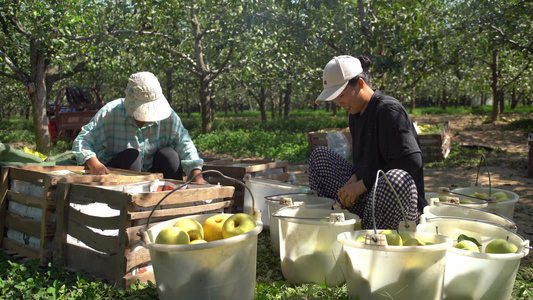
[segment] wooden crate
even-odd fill
[[[420,134],[418,135],[422,152],[423,162],[435,161],[439,161],[443,160],[448,157],[451,150],[452,140],[451,132],[449,124],[449,121],[446,121],[440,134]]]
[[[423,158],[424,162],[433,161],[439,161],[447,158],[451,150],[451,133],[448,120],[446,121],[440,134],[420,134],[418,135]],[[328,146],[326,136],[328,132],[343,132],[346,136],[350,144],[352,143],[351,134],[348,128],[336,128],[331,129],[326,129],[308,133],[309,143],[309,148],[310,154],[317,146]]]
[[[349,128],[328,128],[322,130],[310,132],[308,134],[308,145],[309,153],[310,153],[319,146],[323,146],[327,147],[328,143],[326,137],[328,132],[343,132],[351,146],[352,142],[351,134]]]
[[[533,133],[530,133],[529,135],[528,142],[529,148],[528,167],[528,176],[532,178],[533,178]]]
[[[284,160],[269,160],[239,159],[223,159],[204,163],[203,170],[216,170],[229,177],[244,182],[244,176],[249,173],[251,177],[280,175],[287,172],[288,161]],[[245,188],[241,185],[231,180],[225,179],[216,174],[205,173],[203,176],[207,181],[214,184],[219,183],[223,185],[230,185],[235,187],[234,206],[231,211],[235,213],[244,211],[244,204]]]
[[[59,186],[58,223],[55,241],[57,245],[54,256],[56,262],[65,264],[69,268],[80,270],[104,279],[122,288],[127,288],[137,280],[144,282],[151,281],[155,283],[154,271],[150,270],[150,252],[140,244],[139,229],[146,226],[152,209],[163,197],[167,196],[154,212],[149,223],[150,227],[162,221],[182,216],[221,211],[231,207],[234,190],[232,186],[189,184],[187,189],[172,191],[132,193],[126,190],[110,190],[102,187],[73,183],[61,183]],[[114,210],[115,214],[107,214],[108,210],[99,210],[99,215],[83,210],[82,205],[105,205]],[[166,180],[161,182],[170,182],[179,186],[184,181]]]
[[[1,169],[0,207],[0,247],[18,253],[31,259],[39,258],[42,263],[52,262],[53,258],[53,241],[56,228],[57,186],[59,182],[73,182],[100,185],[151,180],[164,177],[161,173],[145,173],[114,169],[110,169],[112,174],[100,176],[85,174],[84,166],[21,166],[17,167],[9,166]],[[59,175],[60,172],[68,172],[68,175]],[[18,211],[12,208],[18,208]]]

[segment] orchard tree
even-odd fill
[[[31,102],[37,150],[43,153],[50,153],[50,139],[47,126],[46,106],[55,83],[93,68],[96,62],[113,64],[114,57],[104,57],[100,56],[101,47],[116,48],[117,44],[109,40],[112,36],[159,34],[146,30],[146,15],[139,9],[143,6],[132,6],[125,2],[105,1],[51,1],[26,0],[22,1],[5,1],[0,4],[0,24],[2,28],[2,37],[0,41],[0,76],[20,82],[25,85],[27,94]]]

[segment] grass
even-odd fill
[[[146,284],[138,283],[131,285],[128,290],[119,289],[95,279],[83,272],[71,272],[56,264],[40,265],[37,260],[30,260],[22,263],[15,261],[4,252],[0,252],[0,292],[5,299],[157,299],[157,286],[150,282]],[[346,284],[336,287],[327,287],[323,284],[291,284],[283,279],[279,256],[271,249],[269,232],[265,230],[258,235],[258,248],[256,272],[256,288],[255,299],[261,300],[274,299],[348,299],[349,295]],[[512,300],[524,300],[533,298],[533,267],[529,265],[520,265],[514,285]]]
[[[285,159],[292,163],[306,163],[308,155],[307,133],[326,128],[344,128],[348,126],[348,118],[344,112],[340,112],[336,117],[325,111],[292,111],[290,119],[270,119],[265,124],[261,122],[259,112],[255,111],[236,114],[231,112],[226,119],[221,113],[217,113],[213,125],[214,133],[202,135],[199,114],[195,114],[189,119],[182,119],[197,147],[203,151],[209,151],[234,157],[258,157],[274,159]],[[4,252],[0,252],[0,296],[11,299],[157,299],[157,290],[154,284],[134,284],[126,291],[96,280],[89,275],[82,272],[70,272],[58,265],[52,264],[41,266],[35,261],[20,262],[12,259]],[[321,284],[311,284],[293,285],[285,281],[282,275],[279,257],[270,248],[269,233],[265,231],[259,235],[258,248],[256,299],[348,299],[347,285],[336,288],[329,288]],[[425,168],[477,167],[483,154],[490,166],[498,166],[504,156],[514,155],[499,149],[488,151],[482,148],[466,148],[454,143],[449,157],[445,161],[426,163]],[[33,123],[22,118],[14,118],[0,121],[0,143],[21,143],[29,146],[34,144]],[[528,261],[520,266],[514,286],[512,300],[533,299],[533,265]],[[413,115],[436,114],[448,114],[452,115],[473,114],[488,117],[491,112],[491,107],[481,107],[473,109],[460,107],[444,110],[436,108],[416,109]],[[520,120],[509,120],[506,127],[510,130],[520,130],[526,133],[533,132],[533,120],[528,117]],[[57,154],[70,149],[71,143],[60,142],[55,145],[52,153]],[[533,108],[520,108],[514,111],[506,108],[506,112],[527,113],[533,112]]]

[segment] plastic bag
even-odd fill
[[[343,132],[328,132],[326,136],[326,138],[328,143],[328,147],[346,159],[348,160],[352,157],[351,145]]]

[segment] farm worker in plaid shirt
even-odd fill
[[[94,175],[102,175],[110,173],[107,167],[164,174],[164,178],[182,180],[184,171],[189,178],[201,172],[203,161],[199,156],[198,152],[177,114],[172,109],[164,96],[158,79],[151,72],[141,72],[130,75],[124,97],[105,104],[88,124],[82,127],[81,131],[75,140],[72,149],[77,161],[80,165],[85,164]],[[200,183],[207,183],[200,174],[194,181]]]

